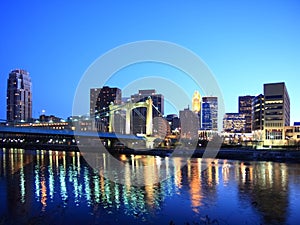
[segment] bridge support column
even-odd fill
[[[125,134],[130,134],[131,117],[131,108],[129,107],[127,107],[126,111],[126,115],[125,130]]]
[[[109,114],[109,132],[114,132],[114,111],[110,111]]]
[[[153,126],[152,117],[152,99],[150,98],[149,97],[146,101],[147,107],[146,122],[146,134],[147,136],[151,136],[152,134],[152,124]]]
[[[153,111],[152,109],[153,101],[150,96],[145,102],[130,103],[126,103],[125,108],[126,112],[125,127],[125,134],[130,134],[131,132],[130,127],[131,129],[131,113],[134,108],[142,107],[146,107],[147,108],[146,117],[146,133],[147,137],[152,135],[153,123]],[[114,132],[114,112],[120,108],[120,106],[111,104],[109,107],[110,112],[109,113],[109,132]]]

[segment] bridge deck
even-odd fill
[[[79,131],[75,131],[64,129],[65,130],[44,129],[39,128],[21,127],[0,126],[0,133],[28,134],[37,135],[54,135],[69,136],[90,137],[98,138],[117,139],[128,139],[137,140],[141,140],[145,139],[143,137],[139,137],[131,134],[121,134],[105,132]]]

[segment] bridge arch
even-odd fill
[[[151,137],[152,133],[153,120],[152,113],[152,108],[153,102],[150,96],[148,99],[144,102],[135,102],[137,103],[129,102],[124,105],[125,106],[115,105],[111,104],[109,107],[109,117],[110,115],[109,122],[109,132],[113,132],[114,124],[114,112],[118,110],[125,110],[126,112],[125,132],[125,134],[130,134],[131,114],[132,110],[136,108],[144,107],[147,109],[146,114],[146,135]]]

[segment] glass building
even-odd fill
[[[261,94],[253,98],[252,105],[252,129],[253,131],[262,130],[264,129],[264,95]]]
[[[218,98],[216,97],[203,97],[202,100],[202,129],[205,130],[209,130],[211,127],[211,130],[216,131],[218,131]],[[211,125],[209,122],[209,117],[210,115]],[[207,107],[205,111],[203,107]],[[207,108],[209,105],[209,111]],[[204,125],[203,123],[204,121]]]
[[[252,131],[252,102],[255,96],[252,96],[248,95],[246,96],[239,96],[239,114],[244,114],[245,116],[245,121],[246,119],[244,131],[246,133],[251,133]]]
[[[212,124],[211,113],[210,104],[207,102],[206,102],[202,104],[202,130],[212,130]]]
[[[20,69],[15,69],[10,72],[9,77],[7,83],[7,121],[11,122],[15,122],[26,121],[32,117],[32,94],[31,85],[32,87],[31,79],[28,72],[24,70]]]

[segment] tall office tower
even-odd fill
[[[201,109],[201,97],[199,92],[197,91],[195,91],[192,98],[192,111],[196,113],[199,113]]]
[[[131,95],[131,102],[135,103],[138,102],[145,102],[148,98],[150,96],[153,102],[152,113],[153,118],[158,117],[162,117],[164,114],[164,97],[162,94],[158,94],[157,95],[156,90],[150,89],[148,90],[139,90],[138,94]],[[135,134],[140,133],[145,134],[146,132],[146,108],[142,107],[140,108],[135,108],[132,112],[132,118],[131,131]],[[155,134],[155,131],[152,132]]]
[[[212,124],[211,113],[210,104],[206,102],[205,101],[202,105],[202,129],[205,130],[212,130]]]
[[[181,134],[181,138],[184,138],[198,140],[198,129],[199,127],[198,120],[199,122],[198,118],[195,113],[188,108],[185,109],[180,111],[179,114],[180,120]]]
[[[223,129],[225,132],[234,133],[245,133],[246,116],[245,114],[235,113],[226,113],[223,120]]]
[[[209,113],[210,115],[211,123],[211,130],[216,131],[218,131],[218,98],[216,97],[203,97],[202,100],[202,118],[208,118],[210,117],[206,114]],[[209,130],[210,128],[210,124],[208,123],[204,123],[206,124],[202,124],[202,129],[207,130]],[[208,107],[209,104],[209,110],[204,110],[203,107]],[[205,119],[202,119],[202,122],[204,122]]]
[[[7,83],[7,121],[11,122],[14,121],[25,121],[32,118],[32,100],[31,79],[28,72],[24,70],[19,69],[15,69],[10,72],[9,77]]]
[[[199,92],[197,91],[195,91],[192,98],[192,111],[198,116],[199,122],[199,130],[201,127],[201,97]]]
[[[252,96],[249,95],[245,96],[239,96],[239,114],[244,114],[245,116],[246,121],[245,126],[244,132],[247,133],[251,133],[252,131],[252,102],[255,96]]]
[[[90,117],[95,118],[95,122],[97,130],[100,131],[107,132],[108,130],[108,126],[109,118],[108,114],[109,110],[109,106],[112,102],[115,105],[120,105],[121,103],[122,94],[120,89],[116,87],[112,88],[108,86],[105,86],[101,88],[94,88],[90,89]]]
[[[252,131],[263,130],[264,128],[264,95],[261,94],[253,98],[252,105]]]
[[[264,84],[264,131],[265,137],[264,135],[265,140],[264,145],[284,145],[285,139],[284,126],[290,126],[290,99],[284,82],[276,83]]]

